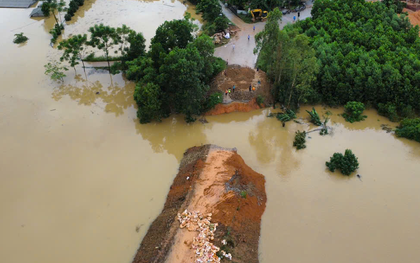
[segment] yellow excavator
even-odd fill
[[[253,9],[255,10],[251,10],[251,14],[253,18],[252,19],[254,23],[257,20],[265,21],[266,20],[268,15],[268,11],[262,11],[262,9]]]

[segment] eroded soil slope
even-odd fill
[[[133,261],[134,263],[167,262],[187,263],[194,262],[200,257],[192,247],[198,234],[197,231],[186,228],[181,228],[176,216],[186,210],[199,212],[203,214],[212,214],[212,226],[217,223],[217,228],[210,242],[220,249],[214,256],[214,262],[218,262],[222,250],[232,255],[232,262],[257,263],[261,218],[266,206],[265,180],[263,175],[257,173],[247,166],[241,157],[237,154],[235,149],[227,149],[212,145],[207,145],[199,147],[192,147],[186,151],[180,165],[179,172],[175,178],[167,197],[163,210],[150,227]],[[223,258],[222,262],[228,260]]]

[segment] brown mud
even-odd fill
[[[263,96],[266,101],[272,101],[272,96],[270,90],[270,84],[268,80],[265,72],[247,67],[242,67],[238,65],[229,65],[227,69],[217,75],[212,82],[210,92],[212,93],[218,91],[224,93],[228,89],[232,89],[235,85],[235,92],[229,94],[230,98],[234,101],[249,101],[255,98],[259,95]],[[250,85],[256,89],[255,91],[251,92],[249,90]]]
[[[261,218],[266,206],[265,179],[263,175],[257,173],[247,166],[242,158],[236,153],[236,149],[226,149],[211,145],[206,145],[199,147],[192,147],[186,151],[180,165],[178,173],[174,180],[167,197],[163,210],[151,225],[138,250],[133,262],[137,263],[156,262],[194,262],[194,251],[190,249],[193,233],[180,228],[176,216],[186,210],[204,213],[213,213],[212,221],[219,224],[216,231],[213,243],[220,248],[233,256],[232,262],[258,262],[258,249],[260,233]],[[226,240],[224,245],[221,240]]]

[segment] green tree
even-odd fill
[[[64,0],[47,0],[45,1],[44,1],[41,7],[41,11],[43,12],[44,16],[48,17],[51,13],[53,15],[55,20],[58,25],[59,21],[57,18],[56,13],[57,13],[61,21],[60,11],[61,12],[64,10],[65,4]]]
[[[128,71],[127,69],[126,75],[128,79],[137,82],[141,82],[146,83],[153,82],[155,81],[157,77],[157,73],[154,67],[153,66],[153,60],[149,57],[140,57],[131,61],[127,61]]]
[[[345,112],[343,115],[343,116],[346,120],[347,121],[352,123],[355,122],[361,121],[366,118],[366,116],[362,114],[365,108],[364,104],[360,102],[352,101],[350,102],[349,102],[344,106]]]
[[[175,111],[186,115],[186,121],[191,122],[195,120],[193,116],[201,113],[205,95],[209,88],[202,80],[202,73],[204,65],[204,62],[198,51],[195,47],[190,47],[183,49],[176,47],[165,57],[165,62],[161,67],[158,79],[161,87],[165,94],[168,105],[172,105]]]
[[[50,76],[52,80],[57,81],[59,80],[64,81],[64,77],[66,77],[67,76],[63,73],[69,69],[65,67],[60,65],[58,62],[50,62],[45,65],[44,66],[46,70],[45,69],[45,74]]]
[[[60,59],[60,61],[64,61],[65,60],[69,62],[71,67],[73,67],[76,72],[75,66],[79,64],[79,61],[81,61],[83,65],[84,70],[85,70],[85,66],[83,60],[85,56],[85,45],[87,41],[87,35],[85,34],[83,35],[76,35],[64,40],[58,45],[58,49],[60,50],[64,50],[64,52]]]
[[[162,25],[157,28],[155,36],[152,38],[151,43],[152,49],[154,44],[160,44],[164,52],[168,53],[176,47],[180,48],[184,48],[194,39],[192,34],[197,27],[188,19],[182,19],[184,20],[179,20],[165,21]]]
[[[312,83],[308,98],[316,100],[321,100],[330,105],[343,105],[349,101],[356,101],[372,105],[382,114],[394,120],[399,120],[398,114],[408,116],[414,111],[420,111],[420,56],[419,28],[411,25],[406,14],[396,14],[399,12],[396,7],[400,1],[369,2],[362,0],[321,0],[315,2],[311,12],[312,17],[295,24],[291,28],[302,32],[309,37],[309,44],[313,48],[320,67],[315,79]],[[286,31],[290,31],[290,27],[285,27]]]
[[[126,54],[127,60],[132,60],[145,55],[145,41],[144,37],[142,33],[138,33],[134,31],[132,31],[128,34],[128,38],[127,40],[129,44],[129,47]]]
[[[110,69],[109,56],[109,51],[114,45],[118,45],[120,42],[120,40],[115,28],[114,28],[101,24],[99,25],[93,25],[95,26],[89,28],[89,32],[91,33],[91,37],[87,44],[93,47],[95,47],[104,52],[108,65],[109,71],[111,68]]]
[[[326,162],[326,165],[331,172],[333,172],[337,169],[341,171],[341,173],[345,175],[349,175],[353,172],[359,168],[358,158],[353,154],[351,150],[347,149],[346,148],[344,156],[340,153],[334,153],[332,157],[330,158],[330,162]]]
[[[151,83],[144,84],[146,85],[137,84],[135,90],[134,95],[134,99],[138,106],[137,116],[138,116],[140,123],[145,124],[143,123],[148,123],[152,121],[160,121],[162,116],[161,107],[161,91],[159,86],[155,84]]]

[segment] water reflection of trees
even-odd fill
[[[159,153],[166,152],[175,156],[175,157],[179,162],[182,158],[184,151],[193,146],[199,146],[207,143],[207,138],[204,132],[205,128],[211,128],[211,124],[203,124],[197,121],[197,122],[190,124],[186,124],[182,116],[178,115],[175,115],[165,119],[160,123],[140,124],[137,118],[133,119],[138,134],[139,134],[146,140],[148,140],[154,152]]]
[[[124,110],[134,105],[133,93],[135,85],[131,82],[123,80],[121,85],[117,82],[111,81],[107,87],[103,86],[102,82],[98,80],[90,82],[83,78],[82,75],[75,75],[75,82],[66,85],[62,85],[54,90],[51,97],[57,101],[61,99],[65,96],[69,96],[73,100],[77,101],[79,105],[84,105],[88,106],[95,104],[104,109],[104,111],[113,113],[118,116],[124,113]],[[104,103],[103,107],[100,106]]]
[[[293,147],[294,131],[298,129],[297,124],[289,122],[285,128],[282,127],[280,122],[274,119],[268,120],[267,119],[257,123],[254,130],[251,130],[248,137],[251,147],[254,148],[258,161],[265,165],[276,162],[276,169],[280,175],[288,175],[292,170],[297,168],[300,164],[300,159],[297,157],[295,148]]]

